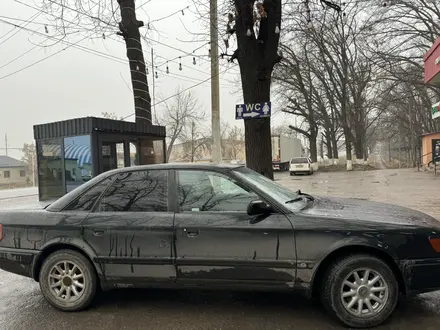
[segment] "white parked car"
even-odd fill
[[[305,173],[311,175],[314,171],[311,159],[307,157],[296,157],[291,159],[289,168],[290,174],[291,175],[295,175],[299,173]]]

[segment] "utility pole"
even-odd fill
[[[7,134],[5,134],[5,153],[7,157],[8,155],[8,141]]]
[[[218,43],[218,28],[217,5],[217,0],[210,0],[210,34],[211,78],[211,91],[212,135],[212,160],[215,164],[221,162],[221,147],[220,118],[220,110],[219,87],[219,66]]]
[[[154,55],[153,48],[151,48],[151,63],[152,81],[152,102],[154,115],[153,119],[157,118],[156,117],[155,96],[155,80],[154,61]]]

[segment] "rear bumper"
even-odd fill
[[[294,167],[290,167],[290,172],[296,172],[294,173],[305,172],[309,172],[313,171],[313,169],[308,167],[298,168]]]
[[[435,291],[440,289],[440,259],[432,258],[427,259],[405,260],[399,262],[399,267],[403,275],[408,295],[412,295],[426,292]]]
[[[30,250],[10,248],[6,248],[0,247],[0,269],[13,273],[24,276],[28,277],[32,277],[32,274],[34,261],[39,252],[40,251],[34,250]]]

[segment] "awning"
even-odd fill
[[[92,162],[91,151],[91,147],[86,145],[66,145],[64,149],[65,156],[63,157],[66,159],[77,160],[78,166],[81,167],[85,164],[91,164]],[[43,145],[43,156],[56,156],[61,157],[61,149],[60,145]]]

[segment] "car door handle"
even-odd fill
[[[94,236],[103,236],[104,234],[104,230],[94,230],[93,233]]]
[[[198,236],[199,232],[199,230],[190,230],[184,229],[184,233],[185,231],[187,235],[189,238],[194,238]]]

